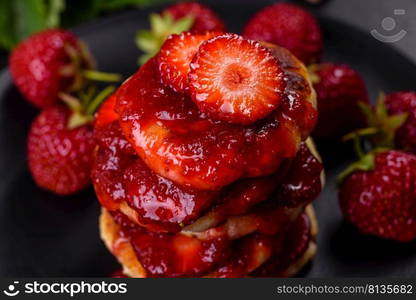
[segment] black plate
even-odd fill
[[[29,175],[26,164],[25,141],[30,123],[37,111],[24,101],[13,86],[6,71],[0,74],[0,264],[0,276],[106,276],[117,268],[117,264],[99,239],[97,223],[99,207],[91,190],[76,196],[60,198],[37,188]],[[352,227],[344,223],[339,211],[334,180],[336,174],[346,163],[339,151],[333,150],[326,145],[324,152],[327,159],[327,186],[315,204],[320,226],[320,232],[318,240],[319,252],[313,263],[301,274],[308,277],[353,276],[414,277],[416,273],[416,243],[403,245],[359,235]],[[356,30],[322,13],[319,17],[325,34],[325,61],[349,63],[363,75],[373,98],[380,88],[387,92],[414,88],[416,67],[387,44],[382,44],[369,37],[368,33]],[[133,41],[136,29],[148,27],[147,16],[149,12],[135,10],[107,17],[74,30],[88,43],[102,70],[122,73],[127,76],[135,71],[138,52]],[[262,7],[260,0],[255,4],[241,4],[238,10],[231,2],[212,6],[227,22],[232,31],[239,32],[252,13]]]

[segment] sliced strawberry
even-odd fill
[[[235,34],[225,34],[211,39],[201,45],[191,64],[191,70],[189,76],[190,88],[193,100],[198,106],[200,110],[209,114],[212,118],[241,124],[250,124],[266,116],[278,106],[282,99],[282,94],[285,86],[283,72],[278,61],[269,50],[263,47],[257,42],[245,39]]]
[[[114,107],[116,102],[116,98],[115,93],[110,96],[105,101],[100,107],[95,116],[94,125],[94,127],[99,128],[100,128],[108,124],[109,124],[118,119],[118,114],[114,111]]]
[[[230,244],[227,240],[221,239],[215,239],[207,241],[200,241],[195,238],[185,236],[181,234],[173,234],[154,233],[137,229],[123,232],[130,240],[136,254],[146,271],[148,277],[191,277],[198,276],[213,268],[217,264],[225,260],[229,254],[230,250]]]
[[[186,32],[179,35],[173,34],[166,40],[161,49],[158,57],[159,67],[162,82],[176,91],[179,92],[185,91],[188,87],[188,75],[190,68],[190,63],[192,60],[200,45],[205,41],[219,34],[217,33],[209,32],[202,34],[193,34],[189,32]]]
[[[178,260],[177,261],[177,265],[178,269],[185,273],[188,270],[193,268],[193,266],[198,265],[200,259],[199,255],[202,249],[202,242],[195,238],[189,237],[179,234],[174,236],[173,241],[173,248],[174,252],[177,256]]]

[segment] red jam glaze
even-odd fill
[[[137,211],[140,224],[150,230],[157,231],[178,231],[185,225],[196,219],[216,198],[217,192],[196,190],[188,187],[179,185],[154,173],[138,157],[124,172],[123,179],[125,183],[127,195],[127,202],[129,206]]]
[[[115,93],[113,93],[101,104],[99,108],[94,117],[94,123],[93,123],[95,128],[99,128],[104,126],[118,119],[118,114],[114,111],[114,107],[116,102],[116,98]]]
[[[103,161],[102,165],[95,165],[93,177],[99,199],[104,206],[111,210],[117,209],[120,201],[125,201],[139,213],[141,225],[156,231],[177,231],[181,229],[180,223],[188,223],[196,219],[199,215],[216,196],[216,192],[209,192],[199,191],[177,185],[170,181],[153,173],[137,157],[119,155],[115,152],[108,149],[100,149],[97,155],[97,163]],[[246,179],[235,183],[221,191],[218,202],[208,213],[185,229],[193,231],[203,231],[217,225],[230,217],[246,214],[257,204],[266,200],[272,193],[281,180],[276,174],[272,176],[252,179]],[[281,209],[282,201],[267,201],[265,210],[258,208],[250,213],[250,217],[238,223],[247,225],[247,219],[249,229],[241,228],[241,232],[257,230],[273,232],[277,230],[291,217],[287,209]],[[229,229],[226,225],[212,230],[214,235],[226,235]],[[312,199],[299,191],[299,199],[305,199],[309,201],[298,201],[298,205],[306,204]],[[104,139],[112,148],[117,143]],[[121,167],[114,164],[121,161],[126,161]],[[286,171],[280,171],[280,175],[286,178]],[[299,172],[303,172],[309,168],[301,168]],[[230,224],[235,224],[235,218]],[[285,189],[281,186],[278,191]],[[113,132],[107,129],[106,133]],[[123,199],[117,196],[124,195]],[[300,151],[300,155],[306,151]],[[106,191],[103,196],[102,190]],[[320,183],[318,174],[318,183]]]
[[[201,241],[197,239],[179,234],[149,232],[142,228],[134,225],[123,215],[119,213],[113,213],[114,220],[122,227],[122,235],[129,240],[142,266],[146,269],[148,277],[189,277],[198,276],[211,270],[217,264],[223,261],[229,256],[230,242],[222,238],[214,239],[207,241]]]
[[[302,204],[307,204],[316,199],[322,190],[321,173],[323,169],[323,165],[311,152],[305,143],[302,143],[300,149],[291,164],[288,171],[274,193],[274,196],[280,205],[292,207]]]
[[[125,202],[137,212],[138,223],[152,231],[168,231],[175,232],[180,230],[185,225],[195,220],[214,200],[218,203],[208,212],[201,225],[197,222],[191,226],[203,230],[216,225],[225,220],[230,216],[235,216],[247,213],[256,204],[265,201],[272,193],[286,171],[288,164],[282,164],[281,171],[272,176],[241,180],[223,189],[219,192],[195,190],[185,186],[181,186],[152,172],[135,154],[130,145],[124,138],[117,121],[95,130],[95,136],[99,146],[92,174],[93,181],[97,196],[102,205],[109,210],[115,210],[119,209],[121,202]]]
[[[114,221],[122,227],[120,239],[129,240],[139,260],[147,272],[147,277],[197,277],[201,276],[216,277],[245,277],[253,272],[257,276],[272,276],[285,269],[303,254],[308,245],[310,237],[310,223],[306,214],[301,215],[289,228],[289,232],[285,230],[273,235],[255,233],[235,241],[231,241],[224,237],[213,237],[207,240],[203,240],[178,233],[157,233],[148,231],[134,224],[121,213],[113,212]]]
[[[155,60],[150,60],[120,88],[117,94],[116,110],[120,116],[120,122],[127,139],[131,142],[138,154],[153,171],[177,183],[205,190],[216,190],[242,177],[267,175],[275,171],[283,158],[294,157],[300,141],[300,131],[298,125],[287,115],[277,110],[269,117],[250,126],[233,125],[228,123],[210,120],[206,115],[199,111],[190,98],[184,94],[178,94],[161,84]],[[287,110],[295,116],[295,106],[291,105]]]
[[[307,75],[305,74],[306,70],[302,70],[302,64],[295,60],[292,55],[287,49],[268,43],[263,43],[281,63],[285,71],[286,79],[286,87],[285,91],[286,101],[282,102],[282,112],[291,119],[299,126],[302,138],[304,140],[308,136],[315,126],[317,121],[318,113],[316,109],[310,101],[304,101],[312,92],[310,84],[301,74]]]
[[[186,224],[198,217],[202,211],[216,198],[218,192],[195,190],[191,188],[178,185],[152,172],[135,153],[124,138],[117,121],[96,130],[96,138],[100,147],[97,152],[92,174],[94,186],[100,203],[109,210],[118,210],[122,201],[124,201],[139,214],[137,214],[139,224],[150,230],[159,231],[180,231],[182,224]]]
[[[115,210],[119,208],[120,202],[126,200],[126,194],[125,187],[123,183],[123,170],[134,161],[137,159],[134,151],[128,142],[123,138],[122,133],[117,121],[110,124],[98,128],[96,127],[94,131],[94,136],[99,147],[96,153],[91,175],[93,184],[98,199],[103,206],[109,210]]]
[[[229,259],[217,267],[214,271],[207,275],[207,277],[224,278],[243,278],[263,264],[273,255],[273,251],[275,251],[274,246],[278,237],[267,236],[258,234],[253,234],[240,241],[236,241],[233,247],[233,254]]]
[[[290,168],[298,164],[297,177],[291,178],[291,168],[287,174],[288,163],[282,165],[280,170],[272,176],[241,180],[225,188],[219,192],[201,191],[178,185],[152,172],[134,153],[128,143],[123,137],[117,121],[98,131],[96,136],[100,145],[92,175],[98,198],[103,206],[110,210],[118,209],[122,200],[137,212],[138,223],[152,231],[163,231],[178,232],[184,225],[196,221],[184,229],[188,231],[204,231],[225,221],[230,217],[243,215],[249,212],[255,205],[268,199],[278,185],[277,201],[268,201],[265,205],[273,208],[258,209],[250,213],[250,217],[245,220],[239,220],[235,223],[235,219],[227,225],[212,230],[208,235],[226,235],[233,224],[243,224],[248,226],[246,230],[243,225],[240,232],[250,232],[254,230],[267,231],[276,231],[281,225],[276,219],[287,222],[287,210],[278,208],[289,201],[281,195],[291,196],[296,200],[289,203],[293,207],[306,204],[316,196],[314,190],[306,184],[299,190],[293,190],[292,186],[295,179],[301,178],[303,183],[309,183],[306,171],[315,170],[307,165],[309,161],[317,162],[304,144]],[[203,216],[197,219],[204,210],[216,199],[217,203]],[[321,168],[317,168],[315,173],[319,187],[315,190],[320,190],[320,180],[319,175]],[[282,177],[286,184],[281,185]]]
[[[238,181],[222,189],[216,203],[202,216],[190,225],[184,228],[184,230],[191,231],[203,231],[215,226],[223,222],[229,217],[247,214],[254,206],[267,200],[276,188],[279,183],[286,172],[288,163],[284,163],[275,174],[269,176],[256,178],[244,179]]]
[[[279,252],[275,251],[273,256],[266,263],[253,273],[253,276],[260,277],[271,277],[282,276],[284,271],[292,264],[294,263],[304,254],[308,247],[311,239],[311,223],[307,214],[303,212],[291,226],[280,245],[281,249]]]
[[[231,240],[237,240],[252,233],[256,232],[267,235],[275,235],[285,231],[290,224],[295,220],[304,209],[303,205],[291,208],[279,207],[272,199],[254,207],[248,214],[236,216],[232,216],[226,219],[226,221],[218,226],[211,227],[203,231],[190,231],[185,228],[185,232],[202,240],[209,240],[214,238],[225,237]]]

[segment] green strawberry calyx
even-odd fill
[[[104,101],[109,96],[115,91],[115,86],[112,85],[108,86],[102,90],[97,92],[95,85],[90,85],[85,91],[81,91],[77,97],[71,94],[61,92],[59,95],[60,99],[65,103],[72,112],[69,118],[68,123],[68,129],[74,129],[81,126],[92,123],[96,111],[99,107]]]
[[[103,72],[95,70],[96,64],[93,58],[84,42],[78,40],[78,49],[69,44],[65,44],[64,48],[70,59],[69,63],[64,66],[60,69],[60,74],[65,77],[69,77],[72,78],[72,84],[67,88],[66,92],[77,92],[85,88],[91,81],[106,82],[118,82],[121,80],[121,76],[119,74]]]
[[[374,147],[388,148],[393,149],[395,146],[394,141],[396,132],[405,122],[409,114],[405,113],[391,115],[389,114],[385,104],[385,97],[384,93],[380,93],[375,107],[373,108],[368,104],[361,102],[359,104],[360,108],[365,116],[367,120],[368,127],[363,129],[358,129],[355,133],[361,136],[367,136],[370,140]]]
[[[357,171],[370,171],[374,169],[375,165],[375,159],[376,155],[382,152],[394,149],[395,145],[394,142],[396,130],[403,125],[407,118],[407,113],[391,115],[388,112],[385,103],[385,97],[384,93],[380,93],[375,107],[374,108],[367,103],[359,102],[359,106],[366,118],[368,127],[356,130],[344,136],[342,141],[353,141],[355,152],[359,158],[358,161],[354,162],[338,175],[337,180],[338,185],[342,183],[348,176]],[[367,146],[370,150],[366,153],[362,146]]]
[[[170,13],[164,13],[162,14],[150,14],[149,18],[150,24],[150,30],[141,30],[137,32],[136,37],[136,46],[145,53],[139,57],[138,62],[141,65],[151,58],[157,54],[167,37],[172,34],[179,34],[183,32],[191,29],[194,23],[194,17],[190,16],[186,16],[175,21]]]

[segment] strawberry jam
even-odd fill
[[[179,231],[182,227],[199,218],[202,212],[215,201],[217,204],[213,206],[205,216],[190,226],[191,230],[202,230],[225,221],[228,217],[246,213],[256,204],[265,200],[271,195],[288,164],[282,164],[282,171],[275,175],[260,178],[246,179],[235,183],[218,192],[197,190],[177,184],[152,172],[135,153],[128,142],[124,138],[117,121],[96,130],[96,138],[100,147],[96,154],[96,158],[92,174],[93,181],[96,192],[101,204],[109,210],[123,210],[123,202],[136,212],[132,215],[127,213],[137,223],[153,231]]]
[[[104,126],[96,132],[96,137],[100,146],[97,152],[92,176],[97,195],[102,205],[110,210],[119,210],[122,202],[126,203],[137,212],[136,221],[141,225],[156,231],[179,231],[182,224],[188,223],[197,217],[215,198],[217,192],[195,190],[187,187],[178,185],[152,172],[131,150],[130,145],[124,138],[117,122]]]
[[[225,278],[250,276],[250,274],[257,276],[277,276],[303,255],[307,248],[310,240],[310,222],[307,215],[303,214],[290,226],[289,230],[275,235],[268,235],[255,233],[235,241],[231,241],[223,237],[217,237],[207,240],[203,240],[178,233],[158,233],[150,232],[132,223],[123,215],[119,213],[113,213],[113,220],[121,226],[121,238],[130,242],[140,262],[146,270],[148,277],[221,277]]]
[[[303,212],[296,220],[289,229],[282,242],[280,251],[275,253],[273,257],[271,257],[269,261],[259,268],[254,274],[254,276],[266,277],[279,276],[283,275],[283,273],[290,265],[294,263],[304,254],[308,247],[311,239],[311,223],[307,214]]]
[[[270,98],[275,91],[265,84],[272,81],[251,76],[250,80],[260,89],[255,90],[262,96],[268,110],[257,106],[258,96],[245,98],[247,103],[260,113],[252,119],[249,112],[240,111],[231,118],[219,118],[215,111],[201,109],[192,97],[193,89],[186,88],[191,78],[185,74],[179,88],[172,85],[171,79],[178,74],[168,70],[163,83],[160,76],[161,62],[155,58],[151,59],[129,78],[107,102],[103,104],[96,116],[94,135],[97,143],[92,178],[98,199],[104,208],[100,221],[101,235],[107,246],[120,262],[126,274],[139,277],[215,277],[282,276],[301,265],[311,244],[311,223],[304,208],[320,193],[322,165],[304,142],[316,122],[315,98],[305,67],[285,49],[266,44],[270,52],[261,47],[270,57],[270,61],[278,60],[281,79],[285,81],[279,87],[279,100]],[[233,89],[236,94],[230,98],[229,91],[221,86],[222,79],[217,76],[217,83],[212,82],[214,76],[201,67],[201,76],[193,81],[193,88],[204,90],[203,84],[210,85],[210,96],[219,99],[224,96],[234,101],[239,89]],[[166,48],[170,59],[163,60],[164,67],[172,67],[180,54]],[[243,70],[238,68],[228,79],[243,86],[246,81],[233,76]],[[250,121],[237,119],[243,113]],[[215,89],[225,95],[211,95]],[[215,61],[210,61],[211,67],[216,68]],[[250,86],[244,86],[246,92],[250,92]],[[199,66],[188,66],[193,70]]]
[[[147,277],[188,277],[197,276],[212,269],[214,265],[226,259],[229,255],[229,241],[223,238],[219,238],[206,241],[201,241],[195,238],[186,236],[181,234],[157,233],[147,231],[140,227],[134,225],[123,215],[119,213],[114,213],[114,219],[118,224],[122,226],[122,235],[129,240],[139,260],[147,272]]]
[[[120,210],[129,215],[132,220],[152,231],[171,232],[178,232],[183,226],[192,223],[184,229],[193,232],[198,231],[202,232],[223,222],[227,221],[223,227],[215,229],[215,235],[243,235],[262,228],[276,231],[281,225],[273,219],[286,220],[284,216],[286,211],[276,208],[267,209],[263,212],[250,215],[244,218],[229,218],[233,216],[245,215],[257,204],[266,200],[273,194],[279,202],[271,202],[274,208],[277,204],[284,205],[288,195],[293,207],[303,205],[312,200],[320,190],[320,177],[321,165],[313,156],[306,146],[302,144],[301,148],[293,162],[282,164],[279,172],[270,176],[242,180],[224,188],[220,192],[210,191],[202,191],[179,185],[152,172],[135,153],[128,142],[124,138],[117,121],[96,130],[96,137],[100,146],[98,150],[92,176],[97,195],[102,205],[110,210]],[[227,231],[238,225],[241,230]],[[270,225],[259,220],[271,219]],[[135,212],[126,211],[124,203]],[[212,206],[205,215],[201,215],[211,204]],[[297,180],[302,180],[303,185],[299,184]],[[292,168],[287,172],[288,165]],[[269,214],[268,219],[263,216]],[[284,184],[279,184],[282,179]]]
[[[299,151],[290,166],[289,170],[275,192],[275,199],[283,206],[288,206],[292,207],[301,204],[301,203],[306,204],[317,198],[322,189],[321,175],[323,168],[322,164],[311,152],[305,143],[302,143]]]
[[[116,111],[120,114],[120,122],[124,133],[144,162],[155,172],[177,183],[205,190],[216,190],[242,177],[267,175],[273,173],[278,167],[283,159],[293,157],[298,149],[302,133],[308,131],[312,121],[304,128],[305,123],[304,114],[308,100],[307,85],[297,84],[298,90],[293,89],[284,99],[283,104],[266,118],[248,126],[237,125],[209,119],[205,114],[199,111],[188,95],[177,93],[165,86],[161,82],[156,60],[152,59],[148,62],[121,87],[117,93]],[[294,76],[292,71],[284,74],[287,81],[299,81],[301,77]]]

